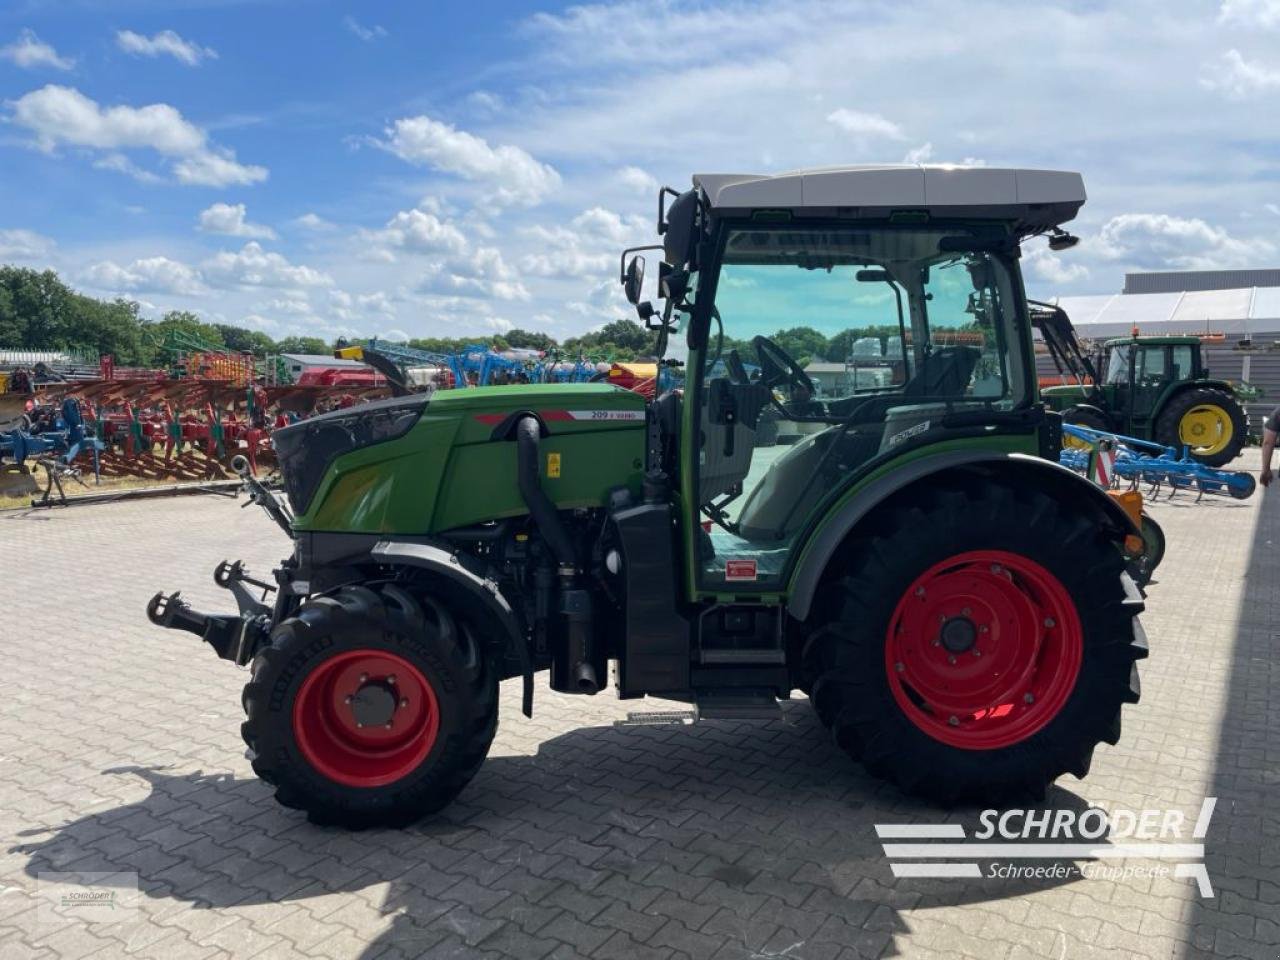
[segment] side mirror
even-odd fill
[[[624,293],[628,301],[633,305],[639,305],[645,270],[645,260],[643,256],[636,255],[629,263],[626,268],[623,279]]]

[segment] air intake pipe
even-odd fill
[[[557,564],[559,594],[557,629],[553,630],[551,688],[560,692],[594,694],[599,690],[603,662],[598,664],[595,651],[593,598],[589,590],[579,588],[576,551],[554,504],[542,488],[540,480],[540,453],[541,425],[534,416],[522,417],[516,425],[518,487],[522,498]]]
[[[516,426],[518,489],[542,537],[548,545],[563,575],[566,569],[572,574],[577,570],[575,550],[555,507],[542,488],[539,475],[541,426],[536,417],[528,416],[521,419]]]

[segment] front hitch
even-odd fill
[[[152,623],[167,628],[183,630],[199,636],[212,647],[219,658],[231,661],[243,666],[251,660],[259,645],[267,639],[269,632],[269,618],[264,616],[247,617],[236,615],[208,615],[195,610],[175,592],[168,595],[161,592],[153,596],[147,606],[147,614]]]
[[[195,610],[175,592],[169,595],[158,593],[148,603],[147,616],[157,626],[187,631],[200,637],[212,646],[219,657],[244,666],[252,659],[260,645],[268,640],[272,618],[271,608],[251,594],[245,584],[261,589],[263,600],[277,588],[249,576],[240,561],[233,563],[223,561],[214,571],[214,582],[232,593],[239,608],[239,615],[222,614],[210,615]]]

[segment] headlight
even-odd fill
[[[317,416],[275,431],[272,439],[291,506],[296,514],[305,513],[329,466],[339,456],[357,449],[398,438],[407,433],[419,419],[429,400],[428,393],[371,402]]]

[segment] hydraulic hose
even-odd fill
[[[540,450],[541,428],[538,420],[532,416],[525,416],[516,425],[518,489],[541,535],[549,547],[558,565],[562,568],[576,569],[577,564],[572,542],[561,521],[555,506],[540,485]]]

